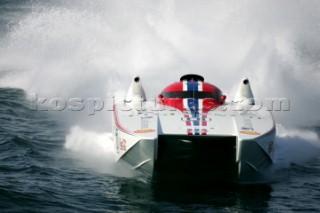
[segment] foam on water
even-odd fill
[[[79,161],[78,165],[84,166],[89,168],[94,169],[99,172],[111,174],[121,176],[125,176],[130,177],[135,174],[123,165],[115,164],[115,149],[114,144],[112,141],[112,133],[98,133],[83,129],[78,126],[73,126],[70,131],[66,138],[65,148],[73,152],[75,158]]]
[[[318,83],[320,79],[319,68],[320,50],[320,4],[318,0],[298,1],[257,1],[253,0],[243,1],[177,1],[96,1],[79,0],[75,1],[54,1],[47,3],[31,2],[31,12],[20,19],[16,25],[11,26],[0,42],[0,70],[1,74],[0,85],[4,87],[20,87],[30,94],[35,93],[40,97],[50,98],[55,97],[67,98],[78,97],[85,98],[89,97],[104,98],[109,94],[125,94],[132,76],[140,74],[148,97],[154,97],[168,84],[179,79],[181,75],[188,73],[198,73],[204,76],[206,80],[219,86],[231,101],[239,81],[246,76],[250,78],[255,97],[263,100],[270,97],[279,98],[287,97],[290,101],[290,112],[274,112],[277,122],[288,128],[319,125],[320,116],[317,112],[320,98]],[[70,132],[66,140],[66,148],[82,155],[99,165],[96,156],[111,155],[111,146],[102,143],[110,140],[106,132],[110,132],[111,114],[104,110],[89,118],[81,112],[61,112],[60,118],[69,124]],[[308,137],[314,134],[309,129],[306,137],[301,135],[305,130],[291,131],[279,128],[277,140],[278,158],[285,158],[285,161],[304,161],[304,156],[313,151],[310,141],[318,142],[318,138]],[[108,162],[112,159],[107,157],[101,161]]]
[[[290,129],[286,128],[279,124],[278,123],[277,129],[275,161],[275,165],[278,167],[287,167],[291,164],[297,164],[302,165],[320,156],[320,148],[319,137],[314,131],[306,129]]]

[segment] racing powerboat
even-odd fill
[[[241,81],[239,88],[233,101],[227,102],[226,97],[219,88],[212,84],[205,82],[202,76],[194,74],[189,74],[181,77],[179,81],[168,86],[153,100],[147,100],[139,75],[134,77],[125,100],[120,103],[114,104],[113,117],[113,132],[116,151],[116,161],[124,162],[132,168],[150,177],[162,175],[173,178],[182,176],[187,178],[196,176],[202,178],[212,180],[219,179],[226,180],[240,178],[254,173],[258,173],[270,167],[273,163],[275,132],[275,125],[271,111],[264,107],[256,105],[251,89],[249,80],[246,78]]]

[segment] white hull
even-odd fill
[[[273,146],[275,135],[275,127],[271,113],[264,108],[262,108],[257,111],[237,111],[230,104],[210,111],[203,118],[201,114],[199,119],[206,122],[206,135],[195,135],[191,136],[187,135],[188,130],[184,120],[184,115],[181,111],[168,107],[158,106],[153,109],[147,107],[155,103],[144,102],[145,107],[138,110],[125,107],[121,104],[115,105],[114,112],[114,116],[115,120],[113,128],[117,153],[116,160],[125,162],[130,165],[133,170],[137,170],[151,177],[162,171],[175,174],[176,173],[193,174],[215,177],[227,178],[241,177],[253,172],[258,172],[269,167],[272,164],[274,151]],[[173,147],[165,147],[169,145]]]
[[[133,80],[124,103],[114,105],[114,123],[113,127],[116,150],[116,160],[126,162],[134,170],[140,171],[150,177],[166,175],[171,178],[194,176],[211,179],[225,179],[243,177],[263,170],[269,167],[273,162],[275,131],[275,125],[271,112],[261,106],[256,106],[248,79],[243,79],[237,92],[235,102],[225,103],[226,96],[222,95],[218,88],[205,82],[202,76],[191,74],[180,77],[180,82],[169,85],[160,95],[157,102],[146,101],[146,97],[138,75]]]

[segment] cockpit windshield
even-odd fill
[[[195,91],[178,91],[176,92],[162,92],[163,97],[166,98],[185,98],[200,99],[204,99],[208,98],[213,99],[220,99],[221,95],[221,93],[219,92],[214,92],[216,93],[211,92]]]

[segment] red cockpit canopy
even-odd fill
[[[199,75],[195,74],[189,74],[181,77],[179,82],[174,83],[166,87],[159,96],[159,103],[164,105],[173,107],[178,109],[182,111],[188,109],[188,105],[190,108],[190,102],[193,102],[192,106],[194,106],[197,108],[202,108],[203,111],[208,111],[219,106],[223,104],[225,100],[225,96],[223,96],[221,90],[215,86],[209,83],[205,82],[203,77]]]

